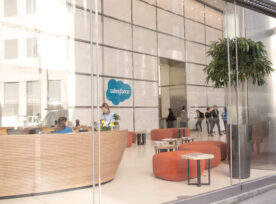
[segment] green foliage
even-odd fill
[[[111,129],[111,127],[109,126],[101,126],[101,131],[110,131]]]
[[[236,39],[237,39],[238,55],[238,79],[239,83],[243,83],[247,80],[252,79],[252,83],[255,85],[261,86],[265,84],[265,77],[269,75],[273,71],[272,64],[268,59],[266,50],[264,44],[261,42],[256,42],[250,39],[242,38],[235,38],[233,39],[229,39],[229,45],[230,67],[230,78],[231,86],[237,86],[236,60]],[[228,53],[227,38],[218,40],[218,42],[213,42],[207,54],[212,60],[209,65],[204,68],[204,72],[207,73],[206,84],[210,81],[214,82],[214,87],[217,88],[225,87],[229,84],[228,73]]]
[[[114,125],[119,125],[119,123],[120,122],[116,121],[115,120]]]
[[[116,121],[120,120],[120,116],[116,113],[114,115],[115,122]]]

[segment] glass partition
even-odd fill
[[[271,123],[271,118],[273,114],[273,85],[273,80],[275,65],[274,59],[272,53],[274,48],[273,41],[275,37],[272,31],[275,27],[275,18],[269,17],[265,15],[239,6],[235,4],[226,3],[226,33],[229,38],[228,42],[229,58],[229,66],[232,70],[233,83],[228,92],[230,115],[232,122],[232,127],[229,127],[229,136],[228,140],[232,147],[232,171],[233,183],[237,183],[241,184],[246,181],[274,174],[273,169],[273,151],[269,145],[274,144],[273,129],[273,123]]]
[[[269,67],[276,68],[273,53],[275,49],[275,19],[222,0],[89,0],[0,0],[0,7],[0,119],[0,180],[0,202],[32,203],[165,203],[194,196],[238,184],[275,173],[274,130],[274,74]],[[245,40],[250,39],[264,42],[252,49]],[[261,75],[266,83],[262,86],[253,85],[255,79]],[[247,64],[256,72],[251,71],[243,64],[249,57],[256,65]],[[265,71],[260,71],[261,64],[267,65]],[[264,62],[266,51],[269,60]],[[244,80],[249,74],[252,79]],[[259,54],[261,48],[267,50]]]
[[[203,1],[185,0],[165,1],[115,0],[113,1],[104,1],[101,8],[102,14],[102,42],[101,59],[102,73],[100,77],[103,86],[100,90],[103,101],[108,104],[112,113],[116,113],[120,116],[119,125],[121,130],[128,129],[129,134],[128,143],[116,175],[113,181],[102,185],[102,203],[165,203],[185,197],[196,195],[231,185],[227,155],[227,144],[224,120],[222,116],[225,112],[225,108],[227,104],[226,91],[224,87],[214,88],[214,82],[206,83],[207,74],[205,68],[213,59],[205,53],[211,48],[212,41],[217,41],[225,36],[224,1]],[[216,159],[211,161],[211,180],[210,185],[197,186],[188,184],[188,161],[181,156],[197,152],[213,154]],[[208,183],[208,160],[201,162],[202,183]],[[197,177],[197,167],[196,163],[191,162],[190,173],[191,178]],[[215,144],[219,146],[210,147],[206,144]],[[196,183],[198,179],[191,179],[191,183]],[[115,147],[110,146],[106,151]],[[194,144],[184,142],[192,142],[194,138]],[[145,133],[145,141],[142,139]],[[130,88],[131,92],[127,92]]]
[[[252,144],[252,163],[251,168],[254,169],[275,170],[274,149],[273,147],[275,143],[274,128],[275,126],[273,118],[275,113],[274,102],[274,85],[275,71],[265,78],[266,83],[264,86],[258,87],[249,84],[248,89],[248,102],[249,122],[253,125]],[[246,26],[245,27],[247,37],[253,40],[263,42],[267,52],[268,58],[271,62],[271,67],[275,69],[276,65],[274,56],[276,35],[272,32],[276,27],[276,19],[247,9],[245,11]]]
[[[91,95],[97,91],[91,90],[91,54],[90,30],[91,18],[90,13],[91,3],[84,0],[82,6],[75,6],[76,1],[56,0],[45,1],[41,0],[0,0],[0,7],[0,87],[0,140],[1,150],[0,195],[1,199],[8,198],[20,203],[31,203],[42,202],[63,203],[74,202],[67,195],[73,195],[84,187],[91,187],[95,180],[92,175],[93,164],[92,157],[92,120]],[[78,198],[79,203],[92,203],[93,197],[90,189],[86,196]],[[7,199],[0,202],[13,202]],[[62,194],[62,199],[58,198]]]

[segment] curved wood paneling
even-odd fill
[[[84,133],[62,134],[21,135],[5,135],[0,136],[0,191],[0,197],[37,193],[61,190],[92,185],[92,141],[91,132],[82,132]],[[101,182],[106,182],[112,180],[115,175],[123,155],[126,146],[128,134],[127,130],[109,131],[101,132]],[[98,145],[97,134],[95,131],[95,156],[96,160],[95,165],[95,175],[96,183],[98,183]]]

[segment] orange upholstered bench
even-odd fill
[[[135,132],[129,131],[128,134],[132,136],[132,143],[135,143],[136,141],[136,136]]]
[[[153,155],[153,172],[156,178],[157,177],[165,180],[174,181],[182,181],[187,179],[188,177],[188,171],[187,160],[181,158],[181,155],[193,153],[197,152],[195,151],[185,150],[183,151],[165,152]],[[197,165],[196,161],[194,161],[190,160],[190,168],[189,172],[190,174],[190,178],[196,178],[197,176]],[[200,170],[201,174],[203,174],[205,165],[205,161],[201,159],[200,163],[201,168]]]
[[[128,135],[127,146],[125,147],[131,147],[132,143],[132,135],[128,133]]]
[[[191,142],[193,143],[188,143],[180,145],[178,148],[179,151],[188,150],[196,152],[199,152],[209,154],[213,154],[214,156],[214,158],[212,159],[210,159],[210,168],[211,168],[215,167],[219,165],[221,160],[221,153],[220,148],[215,145],[209,144],[198,144],[195,142]],[[205,169],[208,169],[208,164],[206,161],[205,165]]]
[[[157,129],[151,130],[151,139],[154,140],[161,140],[165,138],[178,138],[179,136],[179,129],[177,128],[168,128],[166,129]]]
[[[214,145],[220,148],[221,154],[221,160],[225,160],[227,157],[228,147],[226,142],[218,141],[196,141],[191,144],[193,145],[197,144],[200,145]]]
[[[202,142],[208,144],[215,145],[220,148],[221,152],[221,160],[225,160],[227,158],[228,152],[228,147],[226,142],[218,141],[199,141],[197,142]]]

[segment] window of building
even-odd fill
[[[48,104],[50,109],[53,108],[60,107],[61,105],[61,81],[57,80],[50,80],[48,86]]]
[[[28,82],[27,83],[27,116],[40,116],[40,99],[41,95],[40,86],[40,82],[38,81],[30,81]]]
[[[37,57],[37,38],[28,38],[27,41],[27,57],[31,58],[32,57]]]
[[[4,59],[14,59],[18,58],[18,40],[16,39],[13,39],[9,40],[5,40],[4,43]]]
[[[36,9],[36,0],[26,0],[26,14],[31,14],[35,13]]]
[[[4,0],[4,17],[9,17],[16,16],[17,14],[17,0]]]
[[[18,83],[5,83],[4,86],[4,106],[3,113],[4,117],[16,117],[18,116],[19,106],[18,87]]]

